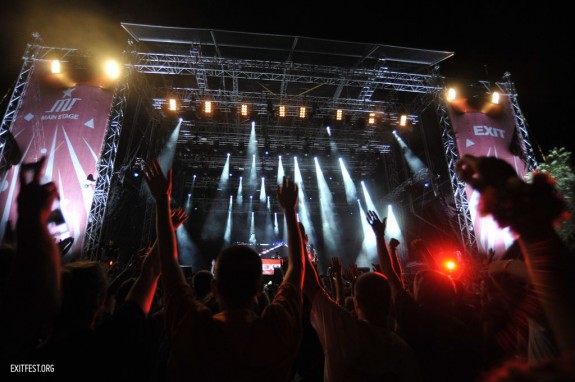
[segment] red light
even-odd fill
[[[456,266],[455,262],[450,260],[451,261],[446,261],[445,265],[447,269],[451,270],[450,271],[454,270]]]

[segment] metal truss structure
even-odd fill
[[[181,122],[174,161],[184,180],[176,188],[186,193],[192,185],[192,174],[203,174],[194,183],[194,198],[224,212],[228,207],[228,196],[218,198],[215,194],[226,153],[234,153],[229,172],[243,172],[246,167],[245,155],[252,121],[258,131],[258,172],[273,180],[277,172],[274,162],[277,154],[302,157],[319,157],[325,173],[338,171],[337,157],[344,157],[348,167],[355,171],[356,178],[371,177],[381,184],[381,166],[387,166],[386,175],[392,178],[387,184],[386,199],[392,199],[403,193],[409,185],[429,177],[428,172],[419,172],[401,180],[396,166],[402,155],[391,146],[389,137],[391,130],[398,127],[400,115],[406,115],[411,126],[420,125],[422,113],[432,105],[437,116],[462,244],[471,253],[476,253],[477,246],[464,187],[455,174],[455,163],[459,157],[446,108],[441,98],[445,79],[438,74],[439,64],[454,53],[371,44],[324,40],[293,36],[265,35],[239,32],[154,26],[122,23],[132,40],[125,54],[125,69],[129,73],[117,87],[102,153],[97,165],[98,176],[83,247],[83,257],[98,259],[107,208],[111,208],[110,190],[118,170],[116,157],[129,103],[128,91],[138,93],[145,105],[159,136],[167,137],[180,118]],[[28,76],[35,60],[43,59],[50,50],[35,43],[27,48],[21,73],[0,129],[0,157],[3,172],[7,162],[6,140],[26,86]],[[512,82],[507,77],[505,82],[496,84],[510,97],[525,155],[532,169],[537,165]],[[143,157],[159,151],[165,140],[153,138],[147,153],[136,153],[133,147],[126,148],[122,166],[130,163],[135,155]],[[212,115],[206,116],[201,108],[207,99],[216,106]],[[144,226],[151,231],[153,214],[146,209]],[[179,103],[176,111],[168,110],[168,101],[171,97]],[[249,105],[249,115],[240,115],[240,104]],[[299,116],[299,107],[305,107],[308,113],[304,119]],[[286,116],[279,116],[279,105],[287,106]],[[313,166],[302,163],[304,176]],[[335,118],[338,109],[344,116],[340,121]],[[78,54],[75,50],[67,50],[64,55]],[[371,113],[375,123],[367,122]]]
[[[118,83],[114,96],[112,104],[111,116],[108,122],[108,126],[104,140],[102,152],[96,166],[98,175],[95,186],[92,204],[90,209],[87,226],[83,243],[82,256],[93,260],[99,259],[100,254],[103,224],[108,205],[110,189],[112,182],[112,177],[117,175],[114,171],[114,166],[125,114],[126,102],[126,95],[128,89],[127,74],[123,80]]]
[[[32,42],[28,44],[23,56],[23,64],[20,72],[13,89],[12,94],[0,125],[0,177],[3,178],[8,169],[13,165],[18,163],[21,158],[16,158],[17,154],[10,152],[11,148],[10,145],[12,138],[10,132],[11,127],[16,118],[22,99],[26,92],[29,77],[37,61],[49,60],[51,55],[56,55],[64,60],[71,59],[78,61],[79,57],[86,57],[76,49],[50,47],[44,46],[41,36],[37,33],[34,33]]]
[[[123,24],[127,32],[134,38],[129,69],[147,78],[148,87],[142,91],[153,95],[150,101],[154,109],[166,116],[183,118],[178,140],[177,162],[191,173],[201,172],[204,176],[195,182],[195,198],[205,190],[217,188],[225,153],[245,154],[251,121],[255,122],[258,132],[258,153],[267,153],[258,159],[258,171],[271,178],[275,169],[273,162],[277,155],[319,157],[325,172],[338,170],[336,155],[344,157],[348,168],[353,168],[360,178],[372,176],[380,161],[395,162],[387,133],[398,126],[400,113],[407,115],[410,125],[417,125],[420,121],[420,114],[428,105],[421,102],[429,95],[441,90],[434,85],[429,69],[450,56],[451,52],[431,51],[380,45],[332,41],[290,36],[265,35],[235,32]],[[245,160],[232,154],[231,172],[238,173],[246,167]],[[217,200],[207,192],[205,198],[211,200],[211,208],[227,209],[228,199]],[[216,109],[214,115],[206,116],[201,109],[205,100],[212,101]],[[178,112],[171,115],[166,106],[170,97],[178,101]],[[249,116],[240,116],[240,104],[249,105]],[[302,105],[307,108],[307,118],[299,118],[299,109]],[[286,107],[286,117],[279,117],[279,104]],[[337,109],[344,115],[341,121],[335,119]],[[372,112],[376,121],[370,125],[367,118]],[[189,189],[192,184],[191,175],[184,188]],[[331,126],[331,135],[326,134],[326,126]],[[338,141],[337,149],[331,142]]]

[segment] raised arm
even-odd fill
[[[305,273],[304,288],[304,292],[307,296],[309,300],[313,302],[315,296],[317,292],[322,291],[323,287],[315,266],[312,262],[308,255],[305,258]],[[303,237],[306,237],[304,224],[300,222],[299,225],[299,229]]]
[[[392,263],[385,239],[386,222],[387,218],[380,219],[375,211],[368,211],[367,220],[375,233],[377,246],[377,254],[380,268],[382,273],[387,277],[395,297],[397,291],[403,287],[402,283],[393,269]]]
[[[389,251],[394,271],[399,279],[403,287],[405,287],[403,280],[403,271],[399,257],[397,249],[400,243],[396,238],[391,238],[389,242]]]
[[[334,255],[331,260],[331,268],[333,272],[335,293],[335,299],[338,305],[344,306],[345,295],[343,279],[342,270],[342,266],[340,258]]]
[[[143,172],[146,181],[155,200],[156,208],[156,229],[160,262],[163,281],[167,294],[180,285],[186,285],[186,280],[178,261],[178,254],[175,234],[171,218],[170,201],[172,186],[172,171],[168,169],[167,178],[163,175],[162,170],[157,160],[151,160],[146,166]]]
[[[146,315],[150,311],[161,270],[161,265],[158,241],[158,239],[149,249],[143,261],[141,271],[129,292],[125,301],[132,301],[136,303]],[[174,232],[188,217],[183,208],[176,208],[171,211],[171,219]]]
[[[519,243],[525,258],[525,262],[531,283],[534,287],[561,352],[567,354],[575,351],[575,303],[573,297],[575,293],[575,280],[573,276],[575,271],[574,258],[556,232],[555,227],[565,215],[567,205],[555,187],[555,182],[546,173],[535,173],[532,183],[527,183],[518,177],[511,165],[504,161],[493,157],[477,157],[466,155],[457,162],[457,172],[459,177],[480,193],[479,213],[484,216],[491,215],[501,228],[508,227],[519,236]]]
[[[51,213],[53,202],[59,197],[56,185],[52,182],[40,184],[45,158],[43,156],[38,162],[21,164],[19,177],[20,189],[17,199],[16,246],[16,254],[13,261],[12,269],[8,277],[4,301],[0,301],[4,323],[0,329],[4,332],[2,346],[10,353],[17,352],[35,340],[41,327],[51,323],[60,308],[60,270],[61,256],[53,238],[48,229],[47,222]]]
[[[279,202],[282,207],[286,221],[288,241],[288,265],[282,282],[289,282],[296,286],[303,291],[304,265],[304,257],[305,251],[301,234],[298,225],[296,214],[299,188],[297,184],[293,183],[289,178],[284,176],[282,186],[278,185],[277,192]]]

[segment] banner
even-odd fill
[[[466,154],[477,156],[492,156],[504,160],[513,166],[519,177],[523,177],[527,172],[527,166],[516,153],[520,151],[513,114],[507,98],[502,96],[499,105],[492,104],[480,105],[476,107],[466,99],[458,100],[452,103],[448,103],[447,107],[458,151],[460,157]],[[480,252],[487,255],[489,249],[494,249],[497,257],[502,255],[515,239],[509,229],[500,229],[495,221],[490,217],[480,217],[477,212],[479,193],[466,184],[466,192],[471,216]]]
[[[10,131],[22,155],[20,163],[34,162],[46,155],[45,170],[41,183],[54,181],[58,188],[60,199],[49,221],[49,227],[56,242],[60,243],[64,240],[72,245],[68,253],[78,255],[81,248],[94,191],[95,181],[97,176],[96,167],[101,151],[112,104],[113,92],[96,86],[80,84],[70,87],[62,87],[46,81],[45,74],[36,67],[30,77],[19,109]],[[19,190],[19,176],[20,164],[10,169],[0,183],[0,237],[4,236],[7,223],[10,219],[14,227],[17,217],[16,200]]]

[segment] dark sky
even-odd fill
[[[509,72],[518,92],[519,102],[531,134],[532,143],[546,152],[553,147],[564,145],[573,150],[575,146],[572,131],[575,127],[570,117],[573,102],[573,41],[571,12],[566,8],[537,5],[513,5],[506,2],[477,2],[464,6],[459,2],[427,2],[423,4],[402,1],[390,6],[386,1],[270,1],[265,3],[244,1],[177,1],[173,0],[151,1],[121,0],[114,1],[44,0],[14,1],[0,8],[0,47],[4,64],[0,84],[3,98],[16,79],[22,63],[21,58],[33,32],[39,32],[47,46],[114,51],[119,54],[128,38],[120,22],[292,35],[349,41],[374,43],[455,52],[454,56],[440,64],[440,72],[444,77],[477,80],[500,81],[505,72]],[[7,102],[2,100],[2,113]]]

